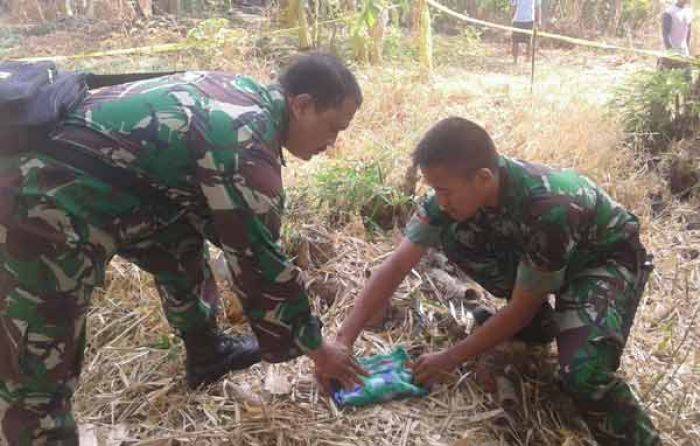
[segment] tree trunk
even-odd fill
[[[613,18],[611,22],[609,32],[616,33],[619,28],[622,17],[623,9],[623,0],[614,0],[614,13]]]
[[[94,18],[95,14],[95,7],[96,1],[94,0],[84,0],[84,2],[86,13],[88,17]]]
[[[691,0],[691,6],[694,12],[694,19],[692,27],[691,44],[690,50],[691,54],[696,56],[700,56],[700,11],[697,9],[700,8],[700,0]]]
[[[173,14],[178,14],[180,9],[180,0],[155,0],[155,7],[156,11],[160,13]]]
[[[585,1],[575,1],[573,5],[574,19],[574,23],[576,23],[581,32],[585,27],[584,23],[585,19]]]
[[[467,0],[466,5],[466,14],[470,16],[476,16],[478,7],[477,0]]]
[[[431,25],[431,20],[429,7],[426,0],[418,0],[417,4],[419,12],[419,56],[421,67],[424,73],[428,75],[432,74],[433,64],[432,32]]]
[[[140,12],[144,18],[148,18],[152,16],[153,14],[153,1],[151,0],[136,0],[136,3]]]
[[[413,7],[411,11],[410,33],[413,38],[418,38],[420,31],[420,20],[421,4],[421,0],[413,2]]]
[[[317,47],[320,46],[320,21],[321,9],[320,11],[321,0],[313,0],[313,13],[311,29],[311,39],[313,47]]]
[[[285,26],[292,27],[296,25],[298,16],[297,9],[299,6],[300,0],[285,0],[284,3],[280,3],[280,8],[283,8],[281,14],[282,18],[282,22]]]
[[[369,33],[371,42],[370,44],[369,61],[373,64],[380,64],[382,61],[383,46],[387,22],[388,22],[388,12],[387,8],[382,8],[373,27],[370,28]]]
[[[5,4],[5,8],[8,14],[12,15],[13,16],[20,16],[22,8],[21,7],[21,1],[19,0],[8,0]]]
[[[47,20],[47,13],[46,15],[43,6],[42,8],[41,2],[38,1],[40,0],[34,0],[35,7],[36,13],[42,22],[46,22]]]
[[[310,48],[312,45],[311,35],[307,18],[305,5],[306,1],[304,0],[292,0],[289,5],[295,4],[294,9],[296,13],[296,25],[298,28],[299,44],[299,48],[302,49]]]

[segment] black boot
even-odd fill
[[[230,371],[244,369],[260,361],[261,357],[258,343],[255,337],[250,335],[238,336],[231,336],[219,333],[214,328],[207,328],[200,331],[194,331],[183,335],[186,352],[186,378],[190,388],[196,388],[213,383]]]
[[[548,344],[554,340],[558,334],[559,330],[554,315],[554,311],[548,302],[544,302],[541,309],[538,311],[529,324],[516,334],[516,338],[529,344],[537,344],[544,345]]]

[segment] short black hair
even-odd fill
[[[347,97],[354,98],[359,108],[363,99],[360,87],[354,75],[341,60],[331,54],[319,52],[312,52],[297,57],[284,71],[280,77],[279,81],[286,94],[295,96],[306,93],[312,96],[318,108],[323,109],[340,106]]]
[[[484,128],[469,120],[458,117],[449,117],[440,121],[427,131],[416,147],[412,155],[413,165],[422,168],[438,166],[444,166],[457,169],[469,175],[482,168],[487,168],[495,172],[498,165],[498,154],[491,138]]]

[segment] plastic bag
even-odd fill
[[[360,364],[370,375],[362,378],[363,386],[356,385],[352,390],[336,389],[333,393],[333,399],[338,406],[364,406],[378,403],[394,399],[412,396],[425,396],[428,391],[413,382],[413,372],[406,367],[409,357],[403,346],[397,348],[389,354],[372,356],[359,359]]]

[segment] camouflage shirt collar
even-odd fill
[[[272,84],[267,87],[271,99],[268,105],[269,110],[277,130],[277,140],[276,142],[278,146],[280,162],[282,166],[286,166],[284,155],[282,149],[283,142],[286,137],[288,129],[289,121],[287,102],[286,96],[280,84]]]
[[[489,211],[489,213],[500,214],[507,208],[508,201],[509,179],[508,166],[509,158],[503,155],[498,155],[498,174],[499,178],[498,205],[494,208],[483,208]]]

